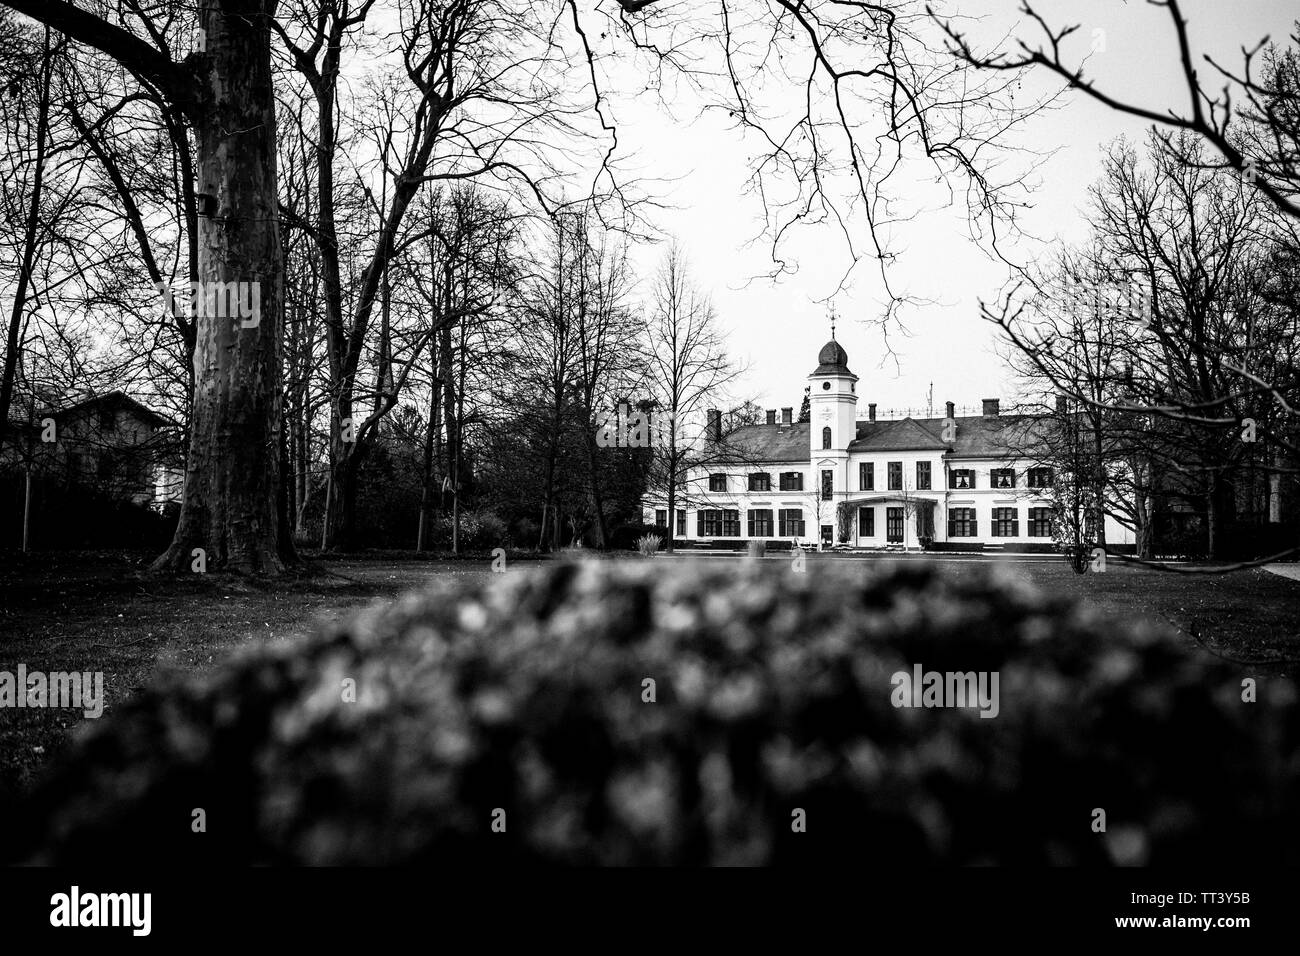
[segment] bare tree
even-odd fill
[[[271,0],[200,0],[197,14],[203,30],[203,49],[178,60],[165,32],[172,13],[162,9],[162,23],[133,3],[129,13],[145,37],[65,0],[7,0],[6,5],[116,60],[165,104],[169,113],[193,130],[202,200],[198,232],[198,276],[208,287],[231,288],[230,284],[255,283],[261,294],[258,324],[244,328],[224,315],[205,315],[196,323],[195,401],[182,512],[173,544],[154,566],[160,569],[189,569],[194,548],[206,550],[211,566],[257,572],[278,570],[294,556],[283,548],[277,525],[281,267],[269,22],[276,6]]]
[[[435,495],[450,502],[452,551],[459,551],[461,492],[470,473],[466,450],[467,429],[483,421],[484,406],[494,401],[494,379],[504,376],[499,348],[494,346],[506,338],[521,283],[519,260],[519,221],[507,202],[467,183],[458,185],[445,194],[435,190],[429,202],[430,231],[429,262],[411,265],[409,276],[420,300],[427,303],[431,358],[428,366],[429,410],[425,436],[421,528],[428,524]],[[442,450],[440,469],[445,480],[441,489],[436,485],[434,465],[438,448]]]
[[[966,201],[973,232],[996,246],[1023,194],[1021,173],[998,174],[1006,127],[1037,107],[1010,104],[1010,81],[975,82],[967,66],[944,55],[921,6],[913,0],[852,4],[791,1],[685,10],[637,0],[583,15],[572,0],[542,6],[498,0],[401,0],[396,4],[399,99],[380,95],[391,140],[359,155],[353,183],[370,185],[384,199],[365,212],[378,225],[352,246],[361,269],[345,300],[344,276],[328,263],[342,239],[325,221],[340,200],[331,172],[340,140],[330,129],[337,117],[358,114],[342,108],[338,80],[352,28],[368,17],[374,1],[198,0],[197,5],[122,3],[113,14],[65,0],[5,0],[5,5],[120,63],[158,114],[186,165],[181,139],[192,137],[193,218],[189,217],[190,190],[182,182],[194,282],[222,290],[245,282],[260,290],[259,320],[245,326],[219,314],[196,314],[193,324],[193,402],[183,507],[175,538],[156,568],[187,570],[198,547],[207,551],[208,567],[272,573],[297,559],[287,536],[282,477],[283,218],[319,245],[331,390],[331,504],[341,542],[349,535],[348,496],[365,440],[392,407],[403,384],[382,333],[384,288],[404,240],[407,209],[427,182],[483,177],[503,183],[549,215],[574,200],[593,204],[601,217],[635,210],[639,202],[617,172],[617,128],[589,25],[600,16],[639,53],[648,71],[674,70],[688,82],[707,81],[713,101],[767,143],[753,182],[767,202],[777,272],[785,270],[780,240],[800,224],[826,224],[843,234],[853,260],[889,262],[888,231],[917,210],[890,209],[913,154]],[[276,40],[314,99],[319,191],[313,221],[279,202]],[[363,438],[361,446],[343,441],[344,421]],[[866,218],[866,239],[855,236],[852,217]],[[374,370],[374,395],[360,385]]]
[[[740,374],[729,358],[709,296],[695,284],[681,248],[674,243],[666,253],[653,283],[647,329],[648,386],[653,400],[655,413],[666,417],[672,427],[667,430],[667,446],[656,449],[651,475],[651,486],[666,500],[670,523],[664,550],[671,553],[674,547],[676,505],[689,472],[720,453],[714,437],[686,434],[688,422],[697,426],[709,403],[716,403],[722,390]]]
[[[1234,513],[1244,467],[1270,467],[1261,447],[1294,452],[1279,417],[1273,382],[1294,380],[1295,312],[1268,306],[1265,297],[1278,246],[1276,234],[1267,227],[1259,194],[1242,181],[1196,160],[1199,146],[1180,137],[1170,150],[1161,136],[1152,137],[1144,163],[1132,147],[1120,141],[1110,150],[1092,202],[1093,248],[1083,260],[1065,262],[1055,279],[1066,279],[1069,290],[1053,293],[1031,277],[1029,297],[1015,305],[1010,295],[999,310],[987,310],[1042,384],[1075,402],[1065,432],[1077,429],[1092,446],[1088,457],[1095,477],[1073,476],[1077,494],[1138,528],[1149,525],[1148,502],[1158,496],[1195,502],[1206,526],[1205,552],[1218,557],[1221,527]],[[1064,313],[1070,297],[1087,301],[1082,315]],[[1108,288],[1125,300],[1096,307]],[[1080,448],[1066,440],[1065,454],[1078,465]]]
[[[931,19],[929,5],[911,0],[844,2],[837,0],[757,0],[679,5],[652,0],[618,0],[619,10],[610,20],[643,53],[648,87],[658,92],[688,83],[714,109],[759,143],[749,183],[765,209],[765,228],[773,243],[773,275],[793,272],[786,245],[805,227],[825,228],[838,238],[851,264],[846,282],[859,262],[876,263],[888,302],[880,321],[888,322],[911,297],[893,286],[887,266],[896,256],[890,241],[902,225],[924,211],[930,202],[963,204],[971,235],[1000,257],[1000,243],[1014,228],[1015,213],[1028,194],[1028,162],[1020,155],[1014,163],[1007,131],[1049,104],[1043,101],[1015,102],[1016,76],[985,76],[945,50],[945,34]],[[915,175],[944,184],[937,194],[900,188]]]
[[[598,548],[605,549],[609,543],[600,454],[597,442],[597,420],[600,408],[636,377],[635,367],[639,356],[639,323],[629,303],[632,277],[625,250],[607,231],[596,228],[589,213],[579,218],[583,240],[577,247],[573,295],[576,314],[573,329],[575,349],[575,390],[583,416],[588,478]]]
[[[3,444],[8,425],[23,338],[22,333],[29,313],[35,263],[41,243],[42,207],[45,197],[53,76],[53,50],[50,29],[43,29],[39,49],[31,49],[13,19],[6,17],[0,23],[8,76],[4,77],[9,89],[18,91],[12,102],[1,108],[6,115],[6,184],[0,194],[6,207],[6,234],[12,225],[22,224],[17,234],[3,244],[13,246],[17,263],[16,275],[4,277],[13,282],[12,300],[6,325],[4,358],[0,371],[0,448]],[[22,136],[22,141],[14,141],[14,135]],[[31,142],[22,134],[30,132]]]
[[[1021,9],[1042,31],[1043,39],[1038,45],[1016,38],[1013,49],[977,53],[956,21],[932,12],[948,35],[951,50],[977,69],[1018,72],[1031,67],[1043,67],[1060,77],[1066,85],[1115,110],[1147,120],[1159,127],[1166,146],[1186,164],[1204,162],[1203,157],[1180,151],[1193,140],[1203,140],[1222,156],[1220,167],[1241,172],[1283,215],[1300,220],[1300,157],[1295,148],[1300,127],[1300,86],[1294,50],[1284,51],[1267,45],[1267,37],[1243,53],[1243,64],[1236,73],[1205,54],[1200,59],[1223,88],[1214,93],[1202,78],[1188,33],[1188,23],[1177,0],[1146,0],[1148,5],[1166,9],[1179,52],[1179,70],[1189,100],[1181,109],[1142,105],[1106,89],[1079,64],[1069,64],[1063,59],[1062,44],[1079,29],[1077,24],[1054,29],[1032,4],[1025,2]],[[1262,51],[1265,68],[1263,78],[1256,75],[1254,66]],[[1293,44],[1300,45],[1300,34],[1292,35]]]
[[[523,384],[538,399],[529,417],[544,449],[542,482],[543,494],[538,547],[545,547],[549,535],[551,548],[560,547],[561,524],[557,504],[557,474],[565,435],[571,428],[574,411],[571,400],[575,395],[579,366],[579,351],[576,332],[576,300],[581,282],[577,276],[587,238],[581,217],[570,215],[560,217],[553,230],[551,255],[544,271],[533,279],[525,296],[528,320],[518,339]]]

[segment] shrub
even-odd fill
[[[463,551],[480,551],[509,545],[507,527],[504,521],[491,511],[482,510],[462,512],[459,517],[458,547]],[[452,530],[452,517],[448,515],[441,518],[438,543],[450,546]]]
[[[646,535],[658,535],[661,540],[667,540],[668,534],[668,529],[661,525],[638,523],[630,523],[616,526],[609,532],[608,545],[611,550],[639,550],[639,540]]]
[[[30,544],[33,550],[124,548],[163,551],[170,542],[178,521],[179,505],[167,504],[161,511],[113,496],[102,488],[80,483],[61,483],[43,476],[38,472],[32,483],[29,520]],[[18,546],[22,540],[25,494],[24,475],[16,468],[0,469],[0,541],[4,547]]]
[[[538,522],[527,516],[523,516],[514,521],[514,539],[520,546],[533,548],[537,547],[539,540],[540,526]]]
[[[651,534],[647,534],[640,538],[637,543],[640,554],[647,557],[653,556],[660,548],[663,540],[657,535]]]
[[[1300,526],[1295,521],[1275,523],[1241,521],[1237,522],[1225,521],[1220,530],[1217,543],[1218,559],[1230,561],[1243,561],[1274,555],[1293,548],[1300,537]]]
[[[828,563],[815,574],[789,574],[780,563],[668,565],[657,562],[570,562],[502,576],[446,581],[288,648],[269,647],[194,684],[174,678],[123,704],[64,756],[0,843],[21,859],[62,865],[120,858],[145,863],[427,863],[447,867],[488,863],[683,864],[1143,863],[1187,865],[1300,862],[1300,724],[1294,689],[1286,679],[1261,680],[1258,703],[1241,703],[1241,671],[1171,635],[1131,621],[1109,621],[980,567],[952,576],[920,562],[874,573]],[[993,720],[972,709],[894,708],[890,675],[917,665],[936,671],[991,671],[1000,674],[1000,711]],[[184,840],[195,805],[222,826],[220,839]],[[356,679],[357,702],[340,699],[343,679]],[[1094,807],[1107,812],[1107,832],[1092,831]],[[497,808],[508,813],[505,834],[490,829]],[[807,832],[792,833],[792,813],[806,811]],[[646,677],[656,680],[656,702],[643,702]]]

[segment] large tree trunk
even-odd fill
[[[206,551],[207,568],[257,573],[277,572],[296,559],[291,542],[279,533],[278,509],[281,403],[280,331],[282,295],[282,257],[278,224],[275,108],[272,87],[268,3],[251,0],[243,2],[204,3],[206,51],[202,59],[206,101],[195,119],[199,191],[209,197],[199,219],[199,276],[202,283],[258,283],[260,303],[258,321],[204,314],[197,316],[194,361],[195,400],[181,517],[171,547],[153,564],[157,570],[190,570],[194,548]]]

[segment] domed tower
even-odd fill
[[[819,352],[817,369],[808,377],[810,384],[810,449],[814,459],[824,456],[827,451],[847,453],[848,446],[856,437],[856,384],[858,377],[849,370],[847,353],[833,337]]]

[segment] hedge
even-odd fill
[[[262,648],[204,680],[157,685],[117,708],[44,781],[4,842],[18,859],[48,864],[115,860],[181,864],[797,864],[881,867],[915,864],[1229,864],[1299,861],[1300,751],[1296,697],[1290,681],[1240,669],[1152,626],[1106,620],[989,569],[952,579],[925,563],[882,570],[810,559],[802,575],[781,562],[572,562],[440,584],[288,648]],[[1000,706],[993,720],[972,709],[894,707],[892,675],[919,664],[926,670],[998,673]],[[1244,677],[1258,678],[1258,702],[1242,702]],[[206,833],[191,832],[194,809],[206,811]],[[356,681],[356,702],[342,700],[348,679]]]

